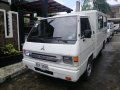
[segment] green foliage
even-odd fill
[[[110,13],[111,11],[111,9],[109,5],[106,1],[107,0],[84,0],[84,2],[82,8],[83,12],[85,10],[92,10],[90,9],[95,10],[96,10],[100,11],[104,13]],[[91,1],[92,5],[90,3]]]
[[[19,55],[20,53],[20,52],[16,50],[12,44],[8,44],[3,47],[0,47],[0,57],[8,56],[15,55]]]
[[[90,3],[90,0],[84,0],[83,6],[82,7],[82,11],[90,10],[93,9]]]
[[[109,5],[106,1],[107,0],[93,0],[94,8],[95,9],[100,11],[104,13],[108,13],[111,12],[111,9]]]

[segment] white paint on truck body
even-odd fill
[[[107,37],[106,31],[108,27],[103,25],[103,28],[99,29],[98,29],[100,25],[99,21],[103,20],[101,19],[102,17],[98,20],[99,15],[105,17],[106,17],[104,14],[95,10],[91,10],[93,11],[85,11],[72,14],[60,15],[48,18],[47,19],[47,20],[50,19],[46,27],[51,23],[54,27],[53,31],[57,31],[55,27],[59,27],[62,23],[65,23],[67,25],[62,27],[57,29],[61,30],[62,32],[58,32],[60,33],[64,32],[63,33],[61,36],[64,34],[65,35],[65,31],[66,29],[63,31],[62,30],[68,26],[68,30],[71,31],[67,33],[66,34],[65,38],[69,39],[67,40],[69,41],[63,40],[61,40],[59,36],[55,38],[57,38],[58,39],[52,38],[48,39],[48,37],[44,38],[46,41],[42,42],[38,42],[39,40],[37,37],[38,41],[36,39],[30,38],[32,31],[30,33],[23,47],[24,53],[23,63],[29,67],[27,68],[29,68],[35,71],[49,76],[58,78],[66,80],[67,79],[71,81],[76,82],[79,78],[85,71],[87,66],[88,60],[91,57],[89,56],[93,56],[93,59],[96,58],[96,57],[102,48],[105,41]],[[82,31],[81,28],[84,29],[87,27],[91,29],[90,30]],[[72,31],[73,27],[74,27],[75,27],[76,32],[71,33]],[[67,22],[69,20],[64,18],[69,18],[69,19],[73,21],[69,22]],[[62,21],[58,23],[57,24],[57,19],[58,21],[62,20],[63,18],[63,22]],[[84,27],[84,26],[87,21],[88,26]],[[74,17],[76,18],[75,23],[72,22],[74,22],[73,16]],[[75,40],[71,38],[76,37],[76,40]],[[44,21],[40,21],[40,24],[45,21],[43,20]],[[70,26],[75,24],[75,26],[72,27],[72,26]],[[72,24],[70,25],[69,24],[71,23],[73,23]],[[40,40],[44,40],[42,39],[40,38]],[[37,25],[36,23],[35,28]],[[45,24],[44,22],[43,26]],[[54,26],[55,23],[56,26]],[[42,27],[41,25],[40,29]],[[64,20],[65,19],[66,23]],[[45,59],[40,59],[43,58]]]

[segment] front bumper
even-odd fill
[[[36,69],[36,62],[38,62],[38,61],[32,61],[28,59],[23,59],[23,63],[26,65],[27,65],[28,68],[42,74],[53,77],[62,79],[66,80],[66,77],[70,77],[72,79],[68,81],[76,82],[79,78],[81,74],[80,75],[80,70],[77,70],[73,71],[75,70],[70,70],[63,68],[57,67],[47,64],[49,69],[49,71],[41,72],[43,71],[38,70],[39,68]],[[39,61],[39,62],[40,63],[44,64],[44,63]],[[54,74],[50,74],[51,72]],[[50,72],[50,73],[46,73],[49,72]]]

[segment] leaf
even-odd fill
[[[82,8],[83,11],[88,10],[92,10],[90,9],[95,10],[96,10],[100,11],[104,13],[110,13],[111,11],[111,9],[109,5],[106,1],[107,0],[92,0],[94,1],[90,0],[84,0],[84,2]],[[90,3],[90,1],[93,5],[93,8]]]
[[[12,44],[8,44],[3,47],[0,47],[0,57],[5,56],[13,55],[17,55],[21,53],[20,52],[16,50]]]

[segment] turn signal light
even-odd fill
[[[71,81],[72,80],[71,77],[65,77],[65,80]]]
[[[80,61],[79,60],[78,56],[74,57],[73,56],[73,61],[76,62]]]

